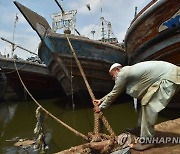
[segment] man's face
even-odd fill
[[[117,68],[112,69],[109,73],[111,76],[114,81],[117,75],[120,71],[120,68],[115,67]]]

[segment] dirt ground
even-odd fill
[[[155,145],[156,146],[152,148],[141,152],[131,149],[131,153],[134,154],[162,154],[160,153],[167,154],[180,154],[180,118],[177,119],[173,120],[170,120],[156,125],[155,127],[156,133],[156,137],[176,137],[176,139],[179,138],[178,142],[176,145],[175,143],[173,144],[169,142],[170,143],[159,143]]]

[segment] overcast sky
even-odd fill
[[[92,34],[91,31],[98,27],[98,24],[102,15],[106,20],[111,22],[113,32],[121,43],[124,38],[127,30],[131,22],[134,17],[135,7],[138,6],[138,12],[147,4],[152,0],[62,0],[58,1],[63,3],[63,7],[65,11],[77,9],[76,22],[76,27],[81,34],[82,35],[92,38]],[[17,13],[19,19],[16,25],[14,38],[14,42],[15,42],[25,48],[37,53],[38,43],[39,45],[40,40],[36,33],[32,29],[16,7],[13,2],[13,0],[0,0],[0,37],[3,37],[11,41],[13,40],[14,23],[15,19]],[[49,24],[52,25],[52,20],[50,15],[61,10],[59,8],[56,4],[54,0],[19,0],[17,1],[46,18]],[[1,40],[0,41],[0,50],[1,54],[6,54],[11,53],[11,49],[9,44]],[[26,59],[32,55],[25,52],[17,48],[15,52],[19,57]],[[91,10],[87,8],[86,4],[90,4]],[[100,11],[102,7],[102,12]],[[99,32],[96,32],[95,34],[95,35]]]

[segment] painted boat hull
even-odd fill
[[[128,30],[126,34],[125,41],[126,51],[128,54],[129,59],[129,63],[132,64],[142,61],[151,60],[162,60],[167,61],[180,66],[180,18],[180,1],[174,0],[168,1],[170,0],[160,0],[158,1],[153,1],[143,9],[137,17],[133,21]]]
[[[38,64],[26,61],[16,61],[16,64],[21,77],[23,82],[29,91],[33,96],[34,97],[38,99],[46,98],[59,97],[65,95],[65,94],[62,88],[57,80],[49,71],[45,65]],[[27,93],[24,88],[17,73],[14,63],[15,62],[11,59],[7,59],[1,58],[0,61],[1,68],[3,73],[4,73],[7,78],[8,86],[10,86],[16,93],[19,97],[19,98],[24,99],[28,97]]]
[[[128,53],[129,63],[131,65],[142,61],[153,60],[161,60],[173,63],[174,64],[180,66],[180,1],[174,0],[154,0],[147,5],[137,16],[132,22],[126,34],[125,38],[125,42],[126,52]],[[176,107],[175,103],[179,103],[180,97],[180,90],[174,97],[171,102],[169,106]]]
[[[89,39],[83,37],[71,35],[70,38],[73,47],[75,51],[85,73],[91,87],[94,92],[99,93],[106,93],[110,91],[113,87],[114,83],[108,74],[108,71],[111,65],[116,62],[122,63],[122,65],[127,64],[127,57],[124,51],[119,47],[114,46],[109,44],[110,45],[97,41],[93,41]],[[60,66],[54,67],[54,60],[56,61],[54,57],[58,57],[62,59],[62,62],[66,68],[67,71],[70,77],[72,72],[73,79],[71,84],[73,84],[75,91],[88,91],[85,85],[76,63],[72,54],[67,40],[64,34],[53,34],[48,36],[55,45],[56,50],[55,53],[51,52],[42,42],[39,48],[38,53],[39,56],[45,63],[51,71],[61,83],[63,82],[61,78],[58,77],[61,76],[57,73]],[[70,90],[66,84],[64,88],[68,95],[70,94]],[[62,74],[62,69],[58,71]]]

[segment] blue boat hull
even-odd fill
[[[101,92],[105,93],[109,92],[112,88],[114,84],[109,75],[108,71],[111,65],[116,62],[120,63],[123,65],[127,65],[127,57],[124,51],[120,47],[109,44],[104,43],[97,41],[93,41],[87,38],[78,36],[70,35],[70,40],[80,62],[87,77],[91,87],[95,93]],[[42,42],[39,48],[38,55],[45,63],[51,71],[56,77],[58,79],[60,75],[56,72],[59,72],[62,74],[62,70],[61,65],[54,67],[55,63],[57,63],[56,57],[60,58],[65,68],[69,75],[69,80],[71,80],[71,71],[73,76],[73,83],[69,83],[74,85],[74,91],[83,91],[87,90],[78,68],[76,64],[67,40],[65,34],[57,34],[53,33],[50,35],[48,35],[48,39],[46,41],[46,45]],[[66,83],[64,87],[66,93],[68,94],[72,93],[71,88],[69,89]],[[63,84],[62,78],[58,80]],[[56,70],[60,68],[59,71]],[[53,45],[51,44],[53,41]]]

